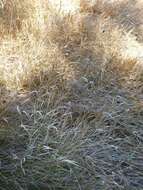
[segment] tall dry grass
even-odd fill
[[[115,1],[111,3],[107,1],[77,1],[76,9],[68,7],[68,11],[64,7],[57,8],[47,0],[39,1],[15,0],[13,1],[3,1],[1,5],[1,18],[0,72],[0,190],[15,189],[22,189],[26,190],[33,189],[71,190],[112,189],[137,189],[142,190],[142,163],[141,159],[142,137],[142,111],[141,87],[142,65],[142,43],[134,35],[141,26],[132,25],[132,21],[141,20],[138,8],[139,1]],[[141,39],[142,33],[138,32],[139,39]],[[63,2],[66,6],[67,1]]]

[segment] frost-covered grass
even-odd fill
[[[1,26],[0,61],[0,190],[68,190],[143,190],[143,163],[142,159],[143,137],[143,123],[142,70],[142,21],[141,12],[142,2],[138,0],[134,1],[95,1],[73,1],[73,4],[67,4],[63,1],[61,5],[69,6],[67,8],[63,7],[57,8],[49,1],[22,1],[17,0],[11,1],[6,0],[1,2],[0,14]]]

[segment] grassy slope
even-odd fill
[[[96,6],[82,2],[81,9],[72,15],[65,15],[46,4],[41,5],[34,1],[23,1],[23,5],[16,1],[7,1],[0,17],[3,21],[1,25],[0,76],[0,178],[0,190],[38,190],[104,190],[143,190],[143,162],[142,158],[143,152],[143,110],[142,87],[142,58],[137,56],[142,53],[141,6],[141,1],[124,1],[108,4],[97,1]],[[7,16],[12,17],[12,21],[8,23]],[[13,6],[7,3],[11,2]]]

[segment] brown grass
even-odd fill
[[[78,190],[105,190],[126,190],[143,189],[142,179],[142,141],[143,112],[142,91],[142,50],[141,11],[142,1],[116,1],[112,4],[107,1],[77,1],[77,8],[75,12],[66,12],[64,8],[58,9],[47,0],[41,1],[20,0],[9,1],[5,0],[0,8],[0,36],[1,40],[0,47],[0,190],[18,189],[25,190]]]

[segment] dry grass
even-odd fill
[[[1,40],[0,47],[0,190],[18,189],[23,190],[113,190],[143,190],[143,162],[142,158],[143,136],[143,117],[142,77],[143,72],[142,35],[141,1],[118,1],[110,2],[105,0],[101,1],[75,1],[71,4],[64,1],[56,7],[49,0],[37,1],[21,1],[17,0],[11,1],[1,1],[0,14],[1,26],[0,35]]]

